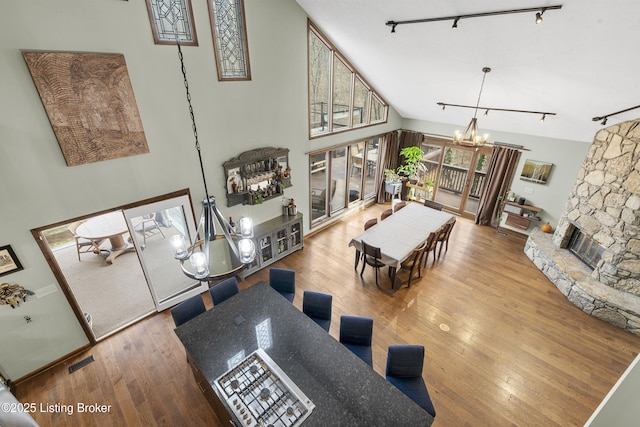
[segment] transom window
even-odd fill
[[[344,57],[312,23],[308,20],[308,44],[309,128],[310,138],[322,136],[341,131],[378,123],[383,123],[387,121],[388,106],[382,99],[366,82]]]

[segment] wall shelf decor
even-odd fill
[[[537,222],[542,221],[538,215],[543,209],[535,206],[515,203],[516,202],[505,201],[503,208],[503,211],[508,215],[504,224],[525,230],[529,228],[531,222]]]
[[[228,207],[240,204],[259,204],[267,200],[282,196],[284,188],[291,187],[291,171],[288,160],[288,149],[284,148],[264,147],[240,153],[242,154],[223,163],[226,184],[227,202]]]
[[[0,286],[0,305],[8,305],[15,309],[15,308],[19,306],[21,302],[26,302],[28,296],[34,295],[34,292],[28,290],[21,286],[17,284],[10,285],[9,283],[2,283]],[[31,321],[30,318],[27,321],[28,324]]]

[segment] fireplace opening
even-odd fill
[[[577,226],[573,231],[569,243],[568,248],[574,255],[588,266],[592,270],[596,268],[605,249],[599,245],[594,239],[583,233]]]

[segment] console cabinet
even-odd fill
[[[256,247],[256,258],[247,268],[244,272],[245,276],[249,275],[298,250],[303,248],[303,217],[302,213],[297,213],[296,215],[282,216],[277,217],[254,226],[254,243]]]
[[[543,209],[532,205],[522,205],[512,202],[506,201],[503,207],[503,211],[508,215],[504,224],[525,230],[529,229],[531,221],[538,222],[541,220],[538,215]]]

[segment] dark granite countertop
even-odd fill
[[[304,426],[429,426],[433,421],[432,417],[404,395],[284,298],[263,282],[259,282],[203,314],[182,325],[175,330],[191,358],[211,384],[220,376],[258,348],[262,348],[316,406]]]

